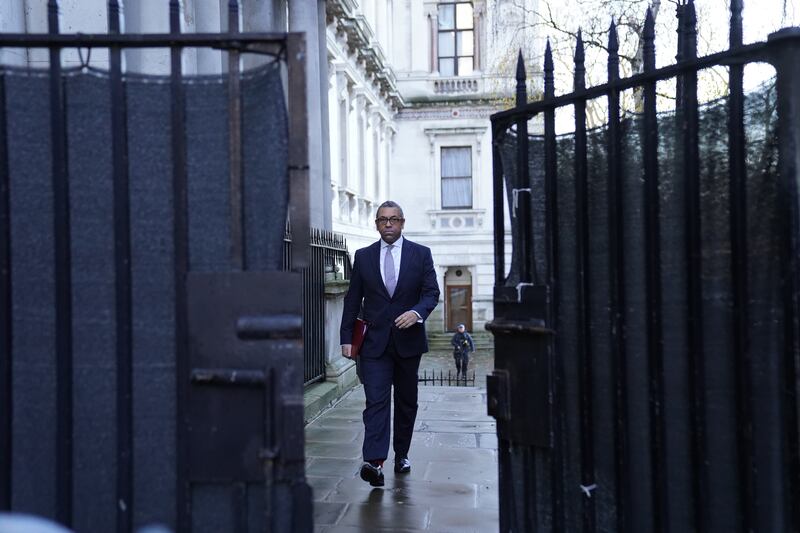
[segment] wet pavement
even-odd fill
[[[385,473],[386,486],[375,489],[359,478],[363,432],[361,414],[364,404],[363,388],[358,386],[343,397],[341,401],[306,426],[307,478],[314,490],[314,531],[330,533],[387,531],[488,532],[498,531],[497,448],[494,420],[486,414],[486,393],[484,387],[420,386],[419,409],[409,457],[413,468],[409,474],[394,474],[392,457],[388,458]],[[436,356],[426,362],[436,368]],[[481,374],[478,383],[485,382],[483,370]]]

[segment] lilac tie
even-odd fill
[[[396,278],[394,262],[392,253],[393,245],[387,245],[386,250],[384,264],[384,276],[386,289],[390,296],[392,296],[396,287]]]

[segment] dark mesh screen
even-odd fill
[[[106,73],[92,70],[64,72],[66,143],[69,192],[73,334],[74,471],[75,531],[110,531],[115,529],[117,437],[116,289],[110,80]],[[176,426],[174,228],[171,85],[166,77],[131,76],[124,81],[130,206],[133,334],[134,524],[160,522],[175,526]],[[13,360],[13,480],[14,510],[52,517],[55,513],[56,427],[60,407],[56,404],[55,283],[54,242],[50,91],[48,74],[36,70],[0,70],[0,82],[5,85],[10,195]],[[288,191],[287,113],[278,63],[247,72],[242,81],[245,250],[249,270],[281,270]],[[190,270],[225,271],[230,269],[230,225],[227,81],[223,76],[184,79],[189,200]]]

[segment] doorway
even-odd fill
[[[446,331],[455,331],[457,325],[463,323],[468,331],[472,331],[472,277],[470,271],[465,267],[450,267],[445,274],[445,297]]]

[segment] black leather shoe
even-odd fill
[[[411,470],[411,465],[410,461],[406,458],[402,458],[395,461],[394,471],[397,473],[409,473]]]
[[[362,466],[360,472],[360,477],[365,481],[369,482],[371,486],[376,487],[384,486],[384,475],[380,466],[375,466],[366,461]]]

